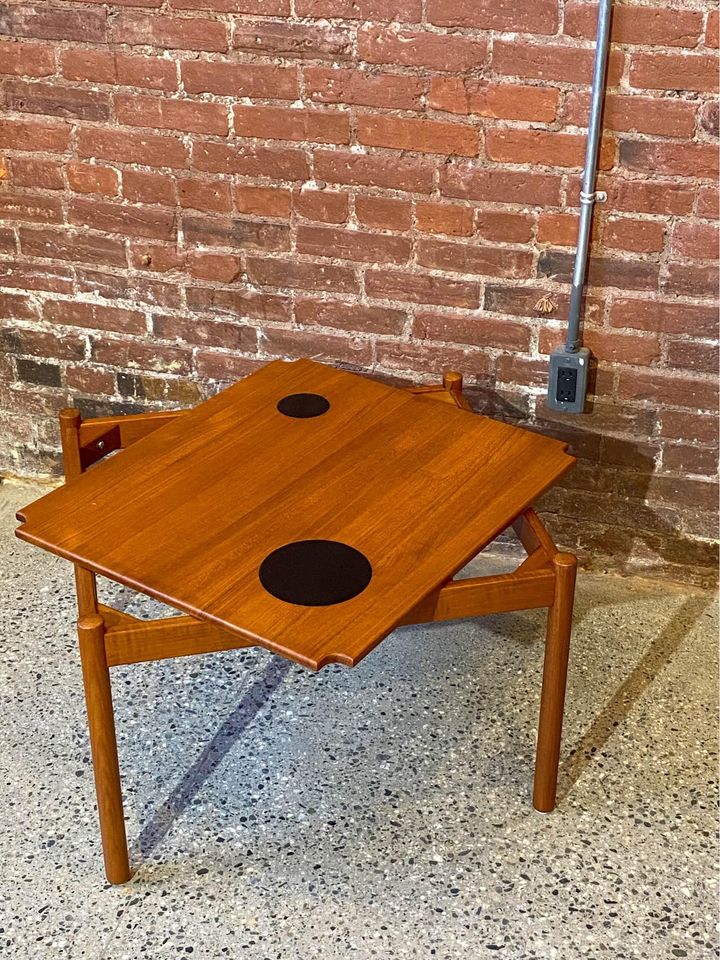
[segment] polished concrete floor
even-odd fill
[[[102,871],[79,664],[73,632],[74,604],[70,565],[13,539],[14,510],[38,495],[32,487],[0,486],[0,606],[3,638],[0,665],[0,956],[49,960],[175,958],[273,960],[433,958],[437,960],[621,958],[625,960],[716,957],[718,872],[716,759],[717,621],[713,596],[654,583],[584,575],[579,582],[558,809],[551,816],[534,813],[529,799],[543,646],[542,611],[399,630],[353,671],[334,666],[314,676],[259,649],[115,669],[113,682],[134,878],[125,887],[108,887]],[[103,596],[136,613],[152,615],[151,603],[106,583]]]

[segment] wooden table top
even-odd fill
[[[417,603],[455,574],[575,463],[564,443],[311,361],[274,362],[20,511],[18,536],[199,618],[208,620],[315,670],[331,661],[354,665],[383,639]],[[259,569],[270,553],[290,543],[317,539],[342,542],[363,555],[370,582],[353,598],[318,607],[276,598],[261,582]],[[317,394],[330,402],[326,412],[310,417],[286,416],[276,406],[284,397],[301,393]],[[293,560],[300,581],[313,571]],[[335,568],[342,581],[345,560],[340,557]]]

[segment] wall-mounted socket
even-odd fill
[[[584,413],[590,358],[590,350],[584,347],[574,352],[570,352],[564,347],[557,347],[550,356],[549,381],[547,404],[550,409],[570,413]]]

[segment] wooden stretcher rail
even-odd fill
[[[401,625],[479,616],[549,606],[553,603],[555,578],[552,570],[548,568],[521,574],[517,572],[455,581],[451,582],[426,599],[406,616]]]
[[[137,621],[131,625],[110,627],[105,634],[105,647],[108,666],[137,663],[176,657],[237,649],[252,646],[252,641],[244,641],[242,637],[224,631],[210,623],[203,622],[187,616],[147,621]]]
[[[187,411],[162,411],[136,415],[103,417],[81,422],[78,430],[79,436],[80,456],[83,470],[102,459],[110,453],[127,447],[180,416]]]

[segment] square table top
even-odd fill
[[[273,362],[18,512],[18,536],[200,619],[204,619],[315,670],[331,661],[354,665],[401,622],[407,613],[460,569],[575,463],[564,443],[309,360]],[[371,579],[357,595],[340,602],[308,606],[276,597],[261,583],[260,568],[268,555],[284,545],[306,540],[340,541],[363,554]],[[278,408],[279,400],[300,393],[320,394],[330,405],[320,416],[285,416]],[[300,578],[313,572],[303,558],[293,568]],[[334,569],[342,581],[344,559]]]

